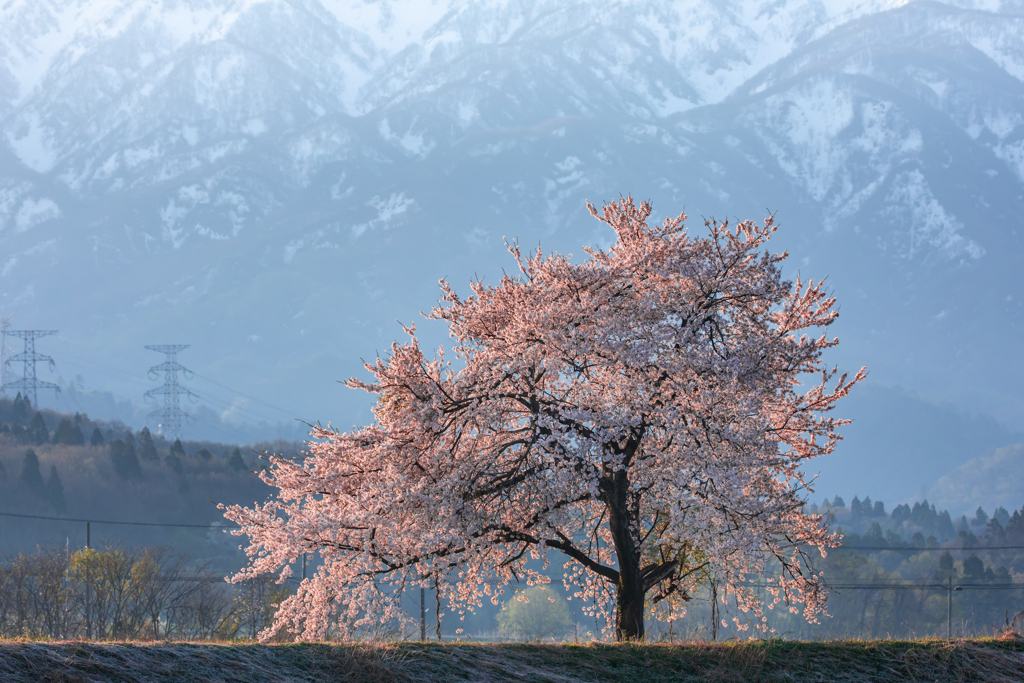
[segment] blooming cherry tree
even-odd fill
[[[764,248],[776,228],[771,217],[762,224],[706,222],[706,236],[690,236],[682,216],[649,226],[650,205],[626,198],[590,213],[613,228],[618,239],[609,250],[587,249],[583,262],[509,246],[520,271],[495,285],[473,282],[471,295],[463,299],[442,279],[442,300],[427,317],[447,322],[455,347],[426,358],[411,327],[408,341],[368,366],[374,381],[348,380],[348,385],[377,395],[374,424],[345,433],[316,427],[309,457],[300,462],[277,457],[261,477],[280,492],[263,505],[224,508],[249,541],[250,566],[233,579],[274,571],[286,578],[302,553],[319,553],[324,563],[281,605],[267,639],[282,628],[304,639],[323,638],[329,629],[348,637],[361,627],[405,617],[400,604],[401,589],[430,582],[457,611],[496,601],[511,582],[544,583],[556,549],[564,562],[563,580],[592,613],[604,616],[619,640],[643,639],[645,607],[658,606],[668,619],[679,618],[698,583],[713,576],[717,591],[759,616],[763,607],[748,578],[772,563],[781,570],[769,593],[812,620],[824,607],[829,588],[811,566],[809,550],[821,552],[838,542],[819,517],[802,510],[811,484],[800,469],[807,460],[833,451],[843,421],[826,415],[865,373],[850,378],[824,365],[821,353],[839,342],[823,333],[838,315],[821,282],[784,281],[779,265],[787,257]]]

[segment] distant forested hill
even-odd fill
[[[101,523],[91,524],[92,545],[99,547],[108,542],[142,546],[170,545],[203,558],[219,558],[235,567],[241,561],[237,539],[212,529],[224,523],[215,503],[264,501],[271,491],[253,472],[267,464],[258,457],[261,452],[297,453],[302,444],[284,442],[231,445],[208,442],[173,442],[144,430],[134,433],[123,424],[94,421],[83,415],[67,415],[45,410],[39,412],[19,401],[0,400],[0,512],[23,515],[166,524],[197,525],[202,528],[118,525]],[[86,527],[84,523],[0,516],[0,554],[28,551],[38,546],[68,545],[72,550],[85,544]]]

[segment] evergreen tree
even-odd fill
[[[994,516],[988,520],[985,536],[986,534],[987,545],[1001,545],[1006,543],[1006,536],[1005,531],[998,517]]]
[[[37,456],[33,449],[28,449],[24,456],[22,470],[20,478],[23,483],[32,491],[38,494],[43,494],[45,487],[40,469],[40,464]]]
[[[12,423],[19,426],[25,426],[28,419],[28,412],[29,402],[27,398],[23,398],[19,391],[18,392],[12,406]]]
[[[832,507],[836,508],[840,508],[845,507],[845,503],[842,497],[836,495],[833,500]]]
[[[71,438],[72,423],[67,417],[62,417],[59,421],[52,435],[52,443],[55,444],[67,443],[69,438]]]
[[[936,530],[940,539],[944,540],[955,537],[955,533],[949,512],[945,510],[936,515],[934,505],[932,505],[932,514],[936,521]]]
[[[891,516],[893,523],[898,524],[902,523],[905,520],[910,520],[911,516],[911,510],[908,504],[902,504],[896,506],[893,510]]]
[[[84,445],[84,436],[79,426],[66,417],[61,419],[53,435],[53,444]]]
[[[139,457],[143,460],[154,462],[159,461],[159,457],[150,431],[147,427],[143,427],[139,434]]]
[[[184,475],[184,467],[181,458],[175,452],[170,452],[165,458],[165,464],[179,475]]]
[[[133,460],[138,463],[134,437],[131,431],[129,429],[125,437],[125,455],[127,460]]]
[[[212,459],[212,455],[208,449],[203,448],[196,452],[196,457],[201,458],[204,462],[208,462]]]
[[[939,521],[934,504],[929,504],[926,499],[919,503],[915,503],[911,512],[911,521],[926,530],[936,530]],[[950,532],[947,537],[951,537],[956,534],[952,530],[952,523],[950,522]],[[949,518],[948,513],[946,513],[946,518]]]
[[[41,445],[49,442],[49,434],[43,417],[41,412],[37,411],[29,426],[29,431],[32,441],[37,445]]]
[[[985,578],[985,570],[984,563],[977,555],[972,553],[963,563],[965,579],[981,579]]]
[[[67,509],[62,483],[57,472],[56,466],[52,465],[46,485],[46,492],[47,498],[52,508],[59,513],[65,513]]]
[[[887,544],[880,525],[878,522],[872,522],[869,528],[865,533],[863,539],[866,546],[881,547],[887,546]]]
[[[228,464],[231,468],[242,471],[247,470],[247,467],[243,459],[239,448],[235,446],[228,461]]]
[[[1008,520],[1005,526],[1007,538],[1013,542],[1024,541],[1024,513],[1024,506],[1020,511],[1014,511]]]
[[[952,556],[947,550],[939,557],[939,569],[936,576],[940,580],[945,579],[948,577],[955,577],[956,573]]]
[[[112,442],[110,448],[110,456],[114,469],[118,476],[124,479],[141,479],[142,475],[140,466],[134,450],[134,445],[130,449],[125,442],[119,439]]]
[[[852,516],[855,521],[860,518],[862,514],[861,502],[857,496],[855,496],[852,501],[850,507]]]
[[[0,462],[0,481],[6,481],[7,477],[7,474],[6,469],[2,462]]]
[[[93,446],[102,446],[104,443],[103,435],[99,427],[94,427],[90,440],[90,444]]]
[[[165,463],[179,475],[184,475],[184,470],[183,459],[185,455],[183,447],[179,439],[175,439],[168,454],[165,459]]]

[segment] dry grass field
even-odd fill
[[[280,681],[294,683],[413,681],[498,681],[636,683],[679,681],[763,682],[786,681],[816,682],[977,681],[1016,683],[1024,680],[1024,640],[971,640],[802,642],[774,641],[715,644],[644,645],[440,644],[404,643],[364,645],[297,644],[277,645],[155,642],[151,643],[0,641],[0,678],[4,683],[183,682],[232,682]]]

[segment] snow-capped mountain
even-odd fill
[[[144,344],[191,342],[181,362],[240,391],[294,411],[294,417],[347,425],[367,419],[364,400],[333,383],[360,371],[359,359],[382,349],[437,296],[432,284],[443,275],[462,288],[473,273],[494,277],[508,264],[501,236],[568,252],[610,239],[583,208],[628,193],[651,199],[660,214],[686,211],[699,228],[702,216],[757,218],[776,211],[793,271],[829,279],[842,304],[840,365],[871,368],[873,382],[966,412],[994,416],[1012,431],[1024,415],[1024,367],[1018,358],[1024,195],[1024,1],[771,0],[573,2],[569,0],[9,0],[0,9],[0,311],[15,313],[14,327],[60,328],[61,336],[46,347],[65,374],[137,399],[149,385],[143,371],[160,360]],[[856,443],[886,443],[870,425],[856,425],[836,462],[852,471],[874,456]],[[237,395],[217,408],[243,419],[262,416],[260,405]],[[940,452],[934,478],[978,453]]]

